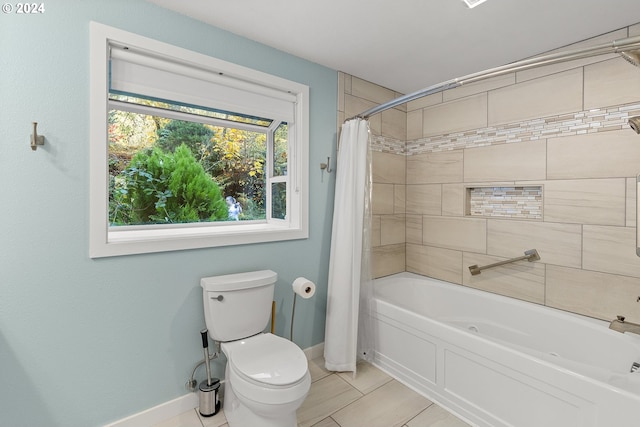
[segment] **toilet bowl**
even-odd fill
[[[221,348],[226,357],[223,409],[230,427],[297,427],[296,412],[308,394],[311,382],[307,360],[302,350],[293,342],[264,331],[269,319],[277,274],[269,270],[209,277],[201,279],[205,319],[210,337],[221,344]]]
[[[225,371],[226,384],[224,403],[224,412],[230,426],[281,427],[297,427],[296,411],[303,402],[309,392],[311,381],[305,356],[301,349],[289,341],[271,334],[260,334],[243,340],[222,344],[222,350],[229,359]]]

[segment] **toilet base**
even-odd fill
[[[241,402],[228,381],[225,384],[225,392],[223,405],[224,411],[229,427],[297,427],[297,418],[295,410],[292,412],[278,413],[276,418],[256,414]]]

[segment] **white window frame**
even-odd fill
[[[309,122],[309,88],[305,85],[161,42],[91,21],[90,28],[90,258],[124,255],[288,240],[308,238],[309,232],[308,206]],[[272,177],[272,170],[267,170],[265,186],[282,179],[288,180],[287,199],[287,214],[285,220],[267,218],[267,222],[253,223],[233,222],[185,224],[162,226],[128,227],[110,227],[108,217],[109,180],[108,161],[108,130],[109,52],[112,45],[130,46],[144,51],[156,53],[179,64],[198,64],[198,72],[210,72],[214,75],[222,75],[232,85],[255,87],[263,93],[274,91],[295,96],[294,107],[294,123],[289,125],[289,137],[287,175],[283,177]],[[271,212],[271,201],[267,199],[267,214]]]

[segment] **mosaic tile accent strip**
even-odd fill
[[[406,154],[406,145],[405,141],[379,135],[371,134],[371,148],[373,151],[396,154]]]
[[[466,215],[473,216],[510,218],[533,219],[542,220],[542,186],[527,186],[525,187],[482,187],[468,188],[467,191],[469,211]]]
[[[568,114],[535,119],[518,123],[514,123],[462,132],[429,137],[408,141],[404,152],[409,155],[492,145],[530,141],[554,137],[560,137],[622,129],[627,127],[627,121],[630,116],[640,115],[640,103],[631,104],[600,109],[596,109]]]

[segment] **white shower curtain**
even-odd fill
[[[368,318],[368,311],[371,289],[370,283],[369,262],[371,217],[370,210],[371,179],[369,149],[369,125],[366,120],[354,119],[343,124],[337,158],[335,195],[329,272],[324,351],[325,367],[332,371],[350,371],[355,373],[358,353],[366,359],[371,354],[368,329],[359,318],[359,311],[364,310]]]

